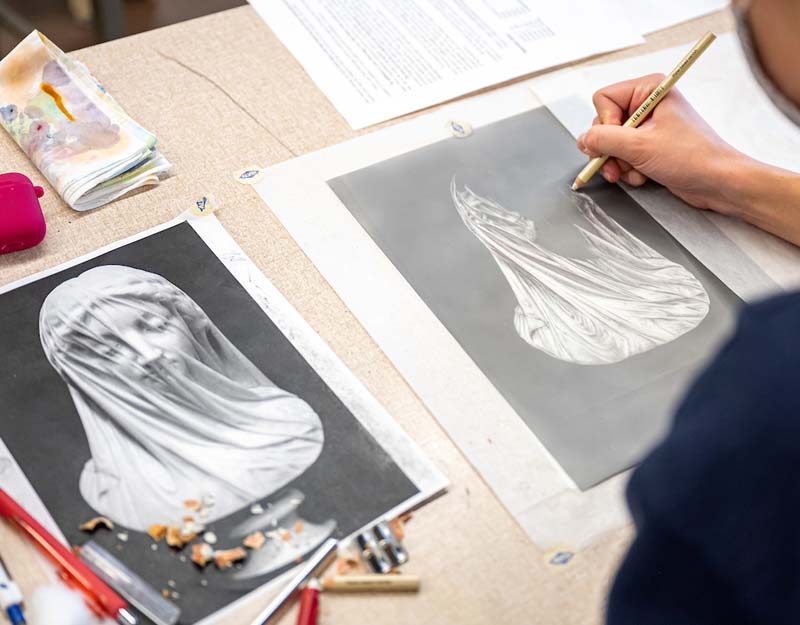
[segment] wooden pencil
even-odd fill
[[[710,45],[717,38],[713,33],[707,32],[692,48],[678,64],[653,91],[650,95],[630,117],[625,123],[623,127],[635,128],[639,125]],[[577,176],[572,186],[573,191],[582,187],[596,174],[610,156],[604,155],[590,160]]]
[[[417,592],[420,587],[420,577],[413,575],[387,574],[374,574],[370,575],[356,575],[327,577],[322,580],[321,584],[323,591],[352,592]]]

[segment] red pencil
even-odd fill
[[[297,623],[297,625],[316,625],[318,618],[319,599],[320,585],[317,579],[311,579],[301,593]]]
[[[90,608],[99,615],[112,618],[122,625],[136,625],[139,621],[131,612],[126,602],[101,580],[66,547],[51,534],[0,487],[0,515],[15,524],[58,568],[63,579],[83,593]]]

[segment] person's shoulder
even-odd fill
[[[734,334],[695,381],[676,412],[671,430],[634,473],[627,496],[636,517],[638,509],[654,511],[676,531],[696,510],[706,514],[715,506],[726,511],[728,504],[720,500],[721,493],[734,499],[734,491],[746,492],[746,497],[755,502],[761,496],[755,484],[765,476],[783,475],[800,457],[800,308],[800,294],[788,294],[745,306]],[[704,525],[695,517],[692,522],[699,527]]]
[[[677,413],[672,429],[634,472],[627,489],[628,501],[639,531],[633,553],[648,554],[639,569],[629,555],[626,565],[635,577],[627,577],[633,592],[641,594],[641,579],[656,580],[658,588],[674,594],[697,592],[698,601],[712,598],[709,613],[718,616],[716,602],[731,601],[731,593],[758,599],[767,606],[787,574],[781,559],[797,531],[793,520],[800,509],[800,482],[794,478],[800,451],[800,294],[787,294],[744,307],[735,333],[694,384]],[[673,580],[661,572],[674,565]],[[686,575],[687,570],[700,571],[702,575]],[[655,569],[660,575],[647,577]]]
[[[737,432],[744,438],[756,441],[755,432],[779,438],[791,430],[793,446],[800,442],[800,419],[795,418],[800,410],[800,293],[789,293],[744,306],[734,334],[701,376],[696,381],[686,397],[676,418],[678,425],[692,424],[698,414],[703,414],[705,419],[732,434]]]
[[[767,332],[774,326],[771,324],[784,324],[789,327],[799,327],[797,321],[800,317],[800,291],[769,297],[758,302],[744,306],[741,315],[739,325],[740,330],[755,331],[759,333]],[[768,322],[770,326],[764,326]],[[796,334],[800,337],[800,331]]]
[[[750,367],[776,367],[781,375],[794,375],[796,371],[795,367],[800,366],[800,312],[800,292],[793,292],[773,297],[745,306],[742,310],[736,330],[729,346],[733,348],[732,357],[739,359],[748,358]],[[743,367],[748,363],[740,362]]]

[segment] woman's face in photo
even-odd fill
[[[95,304],[85,315],[85,323],[88,332],[100,341],[104,355],[116,361],[135,361],[138,365],[145,366],[162,358],[178,355],[197,357],[190,333],[183,319],[175,315],[162,304],[152,303],[145,308],[118,302]],[[104,323],[103,319],[113,319],[113,329]]]

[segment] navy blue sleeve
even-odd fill
[[[776,625],[800,622],[800,295],[794,294],[768,300],[744,310],[735,334],[693,386],[676,414],[670,433],[633,473],[628,489],[628,500],[638,533],[619,571],[608,602],[608,625],[693,625],[747,623]]]

